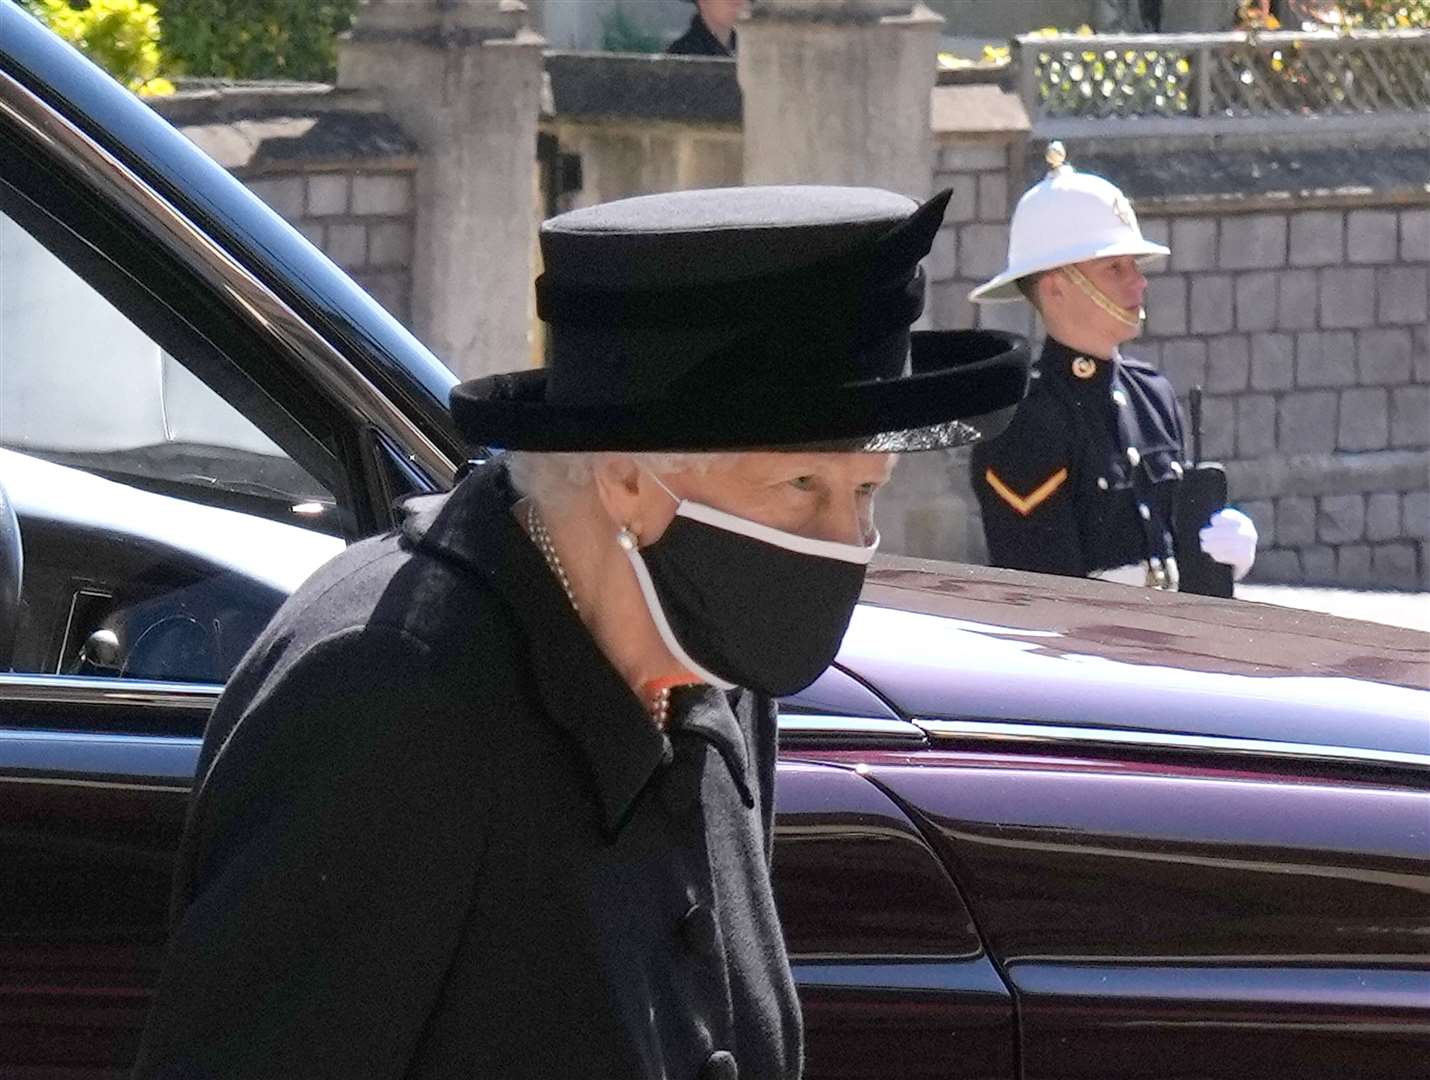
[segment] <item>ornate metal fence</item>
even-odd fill
[[[1358,117],[1387,113],[1423,115],[1430,129],[1430,30],[1349,33],[1345,34],[1284,32],[1169,35],[1025,36],[1017,39],[1022,97],[1034,125],[1046,126],[1045,122],[1120,119],[1239,121],[1253,118]]]

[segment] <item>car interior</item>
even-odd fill
[[[335,424],[318,415],[295,416],[231,357],[241,338],[218,344],[211,335],[221,319],[197,327],[143,281],[145,258],[114,260],[100,247],[140,255],[108,222],[63,220],[55,211],[84,203],[47,197],[43,208],[23,190],[29,169],[13,170],[7,145],[5,179],[0,185],[0,427],[0,671],[220,684],[295,583],[357,535]]]

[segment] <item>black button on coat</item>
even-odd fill
[[[1075,576],[1174,555],[1174,507],[1183,468],[1183,430],[1172,383],[1148,365],[1124,356],[1114,360],[1091,360],[1050,337],[1035,366],[1029,392],[1008,428],[998,437],[973,448],[972,482],[982,513],[990,560],[995,566]]]
[[[358,544],[319,571],[282,609],[235,673],[209,724],[176,881],[176,927],[143,1043],[137,1077],[413,1078],[788,1078],[800,1074],[800,1016],[772,898],[769,874],[776,742],[774,705],[748,692],[676,691],[669,736],[659,732],[580,623],[542,558],[513,518],[504,468],[485,466],[447,496],[415,500],[402,533]]]

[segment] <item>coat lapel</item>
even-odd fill
[[[656,771],[672,759],[670,740],[652,725],[644,707],[599,650],[541,557],[509,510],[515,500],[504,466],[493,462],[472,473],[450,494],[408,500],[402,529],[406,545],[448,560],[477,575],[504,600],[519,623],[530,650],[533,674],[546,712],[581,748],[590,770],[608,837],[614,839],[628,818],[634,802]]]

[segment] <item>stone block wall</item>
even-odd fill
[[[326,168],[265,173],[244,178],[247,186],[301,232],[403,323],[411,323],[411,264],[414,228],[414,176],[411,168]]]
[[[1156,203],[1142,203],[1143,231],[1173,248],[1171,258],[1149,276],[1146,335],[1128,350],[1160,367],[1184,396],[1195,385],[1204,387],[1203,453],[1226,463],[1233,500],[1256,521],[1261,545],[1253,580],[1411,589],[1430,586],[1427,499],[1430,470],[1430,208],[1411,206],[1348,206],[1299,210],[1158,215]]]
[[[544,124],[542,129],[555,136],[561,153],[574,155],[580,159],[581,188],[561,193],[559,208],[564,211],[631,196],[693,188],[739,185],[742,177],[742,146],[739,130],[725,125],[624,124],[605,121],[555,121]]]
[[[419,162],[418,145],[369,97],[320,85],[258,82],[196,86],[173,95],[146,99],[149,104],[301,232],[405,324],[412,323],[411,269],[416,215],[415,177]]]
[[[1032,319],[1025,305],[975,306],[967,300],[967,293],[976,285],[1002,270],[1006,259],[1009,217],[1020,190],[1014,195],[1009,145],[1005,142],[959,142],[945,143],[936,153],[933,191],[951,189],[952,193],[944,223],[926,265],[930,285],[929,318],[935,328],[990,326],[1028,333]]]

